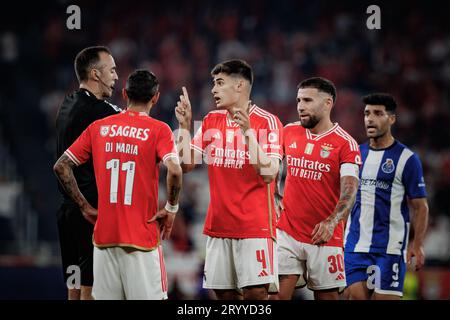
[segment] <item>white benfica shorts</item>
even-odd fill
[[[167,278],[163,256],[162,247],[158,246],[155,250],[149,251],[143,251],[119,247],[114,247],[101,249],[94,246],[93,266],[94,276],[94,280],[92,292],[93,297],[97,300],[158,300],[167,299]]]
[[[269,292],[278,292],[279,285],[278,280],[277,246],[274,240],[266,238],[251,238],[241,239],[217,238],[207,236],[206,257],[204,270],[203,287],[209,289],[241,289],[249,286],[269,284]]]
[[[342,292],[346,285],[343,249],[341,247],[327,246],[319,246],[301,242],[298,241],[282,230],[277,229],[278,248],[279,270],[279,275],[300,275],[299,279],[297,283],[297,287],[302,287],[307,284],[308,288],[312,290],[323,290],[337,288]]]

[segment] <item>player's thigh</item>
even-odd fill
[[[278,261],[280,281],[280,292],[286,290],[292,286],[290,284],[293,278],[297,279],[295,286],[296,288],[303,287],[306,283],[305,279],[306,277],[306,261],[301,243],[282,230],[278,229],[277,232]],[[281,285],[282,280],[285,284]],[[292,275],[294,277],[287,277]]]
[[[299,280],[300,275],[280,275],[279,278],[279,292],[275,294],[270,295],[270,299],[273,300],[288,300],[292,299],[292,296],[296,288],[297,288],[297,284]]]
[[[81,273],[81,286],[92,286],[93,282],[93,246],[92,241],[93,225],[85,219],[77,206],[67,204],[63,204],[59,209],[57,219],[63,269],[64,273],[64,277],[67,282],[68,275],[72,274],[67,272],[69,267],[78,266]]]
[[[339,300],[340,289],[338,288],[333,288],[335,289],[316,290],[314,292],[314,296],[315,300]]]
[[[57,215],[57,223],[59,239],[61,257],[63,272],[64,281],[66,282],[71,274],[71,268],[75,267],[79,267],[79,263],[78,246],[76,239],[77,235],[75,231],[78,227],[76,219],[74,222],[75,207],[66,204],[62,204],[58,210]],[[77,294],[79,295],[79,291]]]
[[[268,300],[269,298],[268,292],[269,288],[269,284],[261,284],[263,285],[248,286],[244,288],[243,289],[243,296],[244,300]]]
[[[218,300],[242,300],[243,298],[243,294],[237,290],[235,289],[215,289],[213,290]]]
[[[348,292],[353,293],[353,298],[351,296],[350,299],[366,299],[369,297],[369,292],[367,286],[368,278],[370,283],[369,276],[373,278],[373,273],[375,269],[376,260],[373,254],[366,253],[352,252],[345,252],[344,258],[345,264],[345,272],[346,276],[347,288],[355,288],[350,290],[347,289]],[[365,288],[364,294],[361,292],[363,287]]]
[[[343,250],[341,247],[325,246],[318,246],[304,243],[304,246],[307,257],[306,258],[306,263],[308,275],[307,282],[310,289],[315,291],[318,290],[328,290],[338,288],[341,292],[346,287],[345,268]]]
[[[349,300],[369,300],[370,296],[369,291],[367,287],[366,281],[359,281],[353,283],[346,288],[345,291],[346,298]]]
[[[279,288],[277,250],[275,241],[270,238],[249,238],[245,239],[233,239],[233,252],[234,262],[236,270],[238,282],[237,284],[239,288],[243,288],[256,286],[260,286],[268,284],[270,292],[277,292]]]
[[[232,247],[232,239],[211,237],[207,236],[206,252],[203,281],[203,287],[208,289],[227,290],[232,290],[237,289],[237,280],[235,267],[234,267]]]
[[[120,274],[120,268],[117,253],[117,247],[107,248],[101,249],[94,246],[94,281],[92,291],[92,295],[95,300],[122,300],[125,298]]]
[[[94,226],[82,216],[80,211],[78,216],[79,220],[78,240],[77,238],[78,245],[79,263],[81,273],[81,285],[89,287],[93,285],[93,247],[92,238]]]
[[[126,300],[162,300],[167,299],[167,277],[164,260],[162,246],[158,246],[157,248],[151,251],[144,251],[126,248],[118,248],[121,257],[120,262],[121,277],[125,294]]]
[[[403,289],[406,272],[407,267],[403,255],[382,254],[378,254],[376,262],[377,270],[380,274],[380,280],[375,282],[375,289],[376,298],[382,299],[384,295],[386,299],[391,299],[396,297],[401,298],[403,295]]]

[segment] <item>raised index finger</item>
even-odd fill
[[[189,96],[187,90],[185,86],[182,87],[183,94],[186,99],[188,104],[190,104]]]

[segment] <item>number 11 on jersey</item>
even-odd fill
[[[118,191],[119,175],[119,171],[120,163],[119,159],[110,159],[106,164],[106,168],[111,170],[110,195],[110,203],[117,203]],[[122,164],[121,170],[128,172],[126,174],[125,188],[124,203],[126,205],[131,205],[135,170],[135,161],[129,161]]]

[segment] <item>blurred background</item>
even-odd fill
[[[110,48],[117,66],[119,83],[110,102],[125,107],[119,92],[130,72],[137,68],[151,69],[160,79],[161,99],[150,115],[168,123],[173,129],[177,127],[174,110],[183,85],[187,86],[197,121],[213,108],[210,71],[216,63],[229,58],[245,58],[253,67],[255,78],[252,99],[257,105],[276,114],[284,124],[298,120],[296,110],[296,86],[302,79],[312,76],[326,77],[336,84],[338,96],[332,117],[360,143],[365,141],[361,96],[374,91],[385,91],[394,95],[399,105],[394,135],[419,155],[423,163],[430,208],[430,221],[425,246],[427,259],[425,268],[419,272],[408,272],[405,284],[405,299],[450,299],[450,132],[450,24],[446,10],[431,1],[385,2],[350,1],[256,0],[216,1],[60,1],[27,2],[20,9],[4,3],[0,15],[0,293],[0,299],[66,299],[66,289],[62,279],[57,229],[55,215],[61,199],[52,170],[55,159],[55,116],[64,96],[78,87],[73,67],[74,56],[84,47],[103,44]],[[209,199],[206,167],[201,167],[185,176],[181,205],[171,240],[164,244],[169,285],[169,297],[175,299],[209,299],[211,294],[201,288],[205,241],[202,230]],[[369,30],[366,26],[367,6],[378,3],[381,10],[381,30]],[[66,28],[67,6],[77,4],[81,10],[81,30],[70,30]],[[311,299],[311,293],[307,290],[297,291],[296,299]]]

